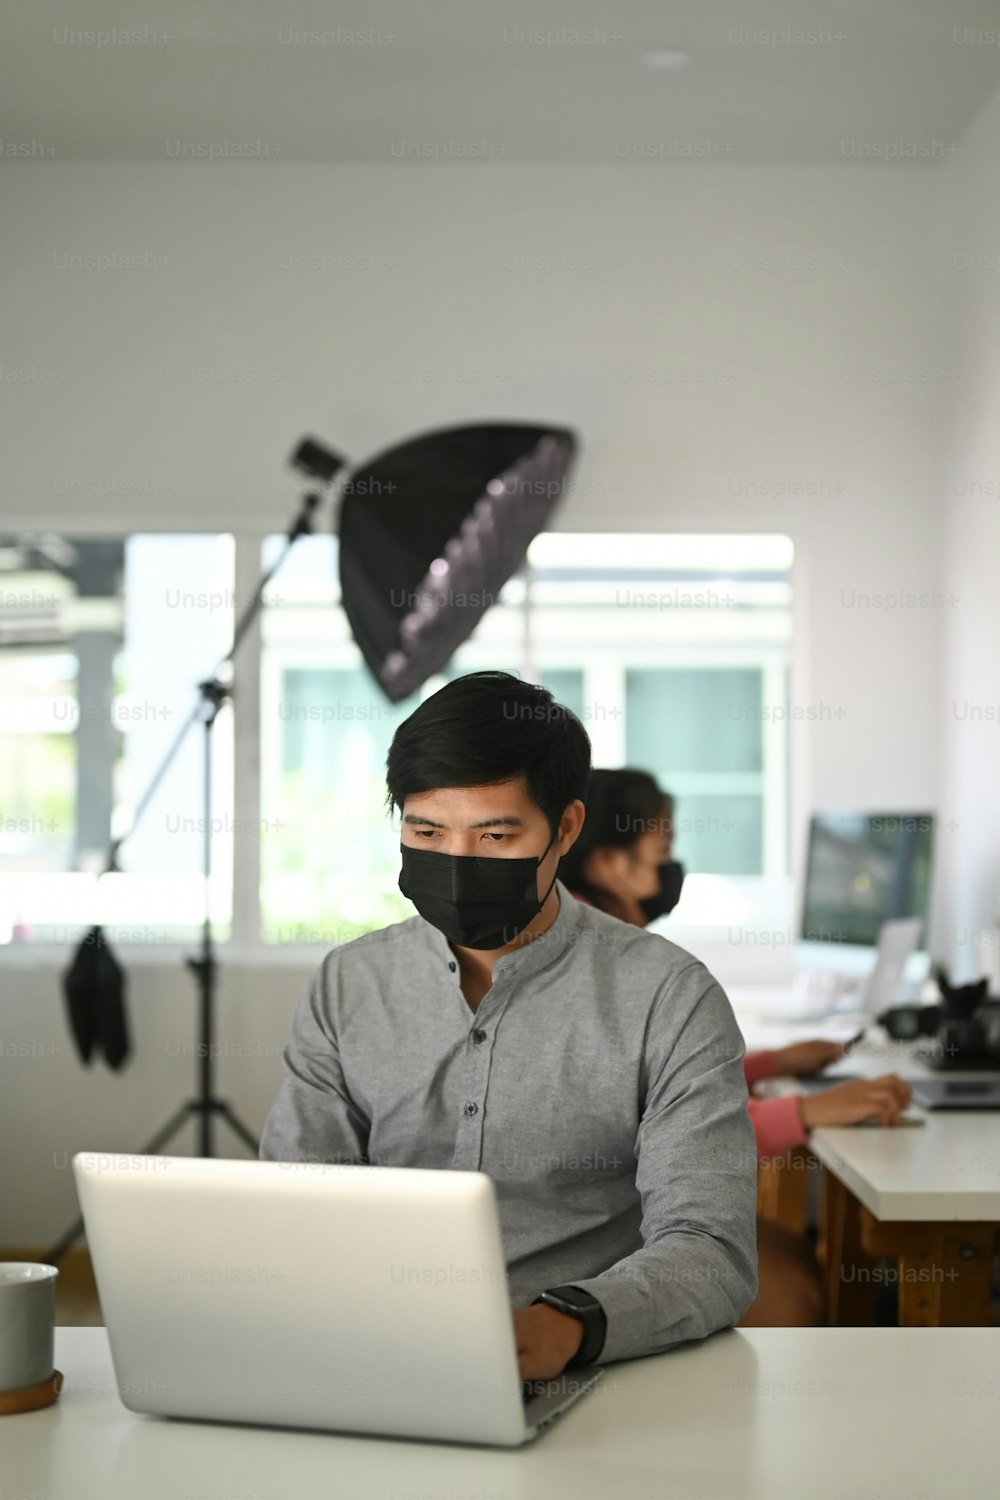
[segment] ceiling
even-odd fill
[[[1000,80],[999,0],[825,0],[692,0],[334,0],[128,0],[34,0],[6,7],[0,30],[0,129],[5,157],[45,161],[117,161],[442,162],[664,164],[806,163],[940,166]],[[659,49],[683,49],[692,59],[683,70],[651,69],[641,58]]]

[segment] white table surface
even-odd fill
[[[915,1126],[885,1127],[863,1126],[813,1129],[809,1137],[810,1150],[881,1221],[1000,1222],[1000,1111],[913,1111],[906,1112],[924,1122]],[[983,1077],[981,1073],[938,1072],[919,1059],[912,1044],[892,1043],[876,1030],[875,1040],[862,1042],[841,1062],[823,1073],[833,1083],[840,1072],[871,1078],[892,1071],[912,1084],[922,1078]],[[754,1090],[760,1097],[778,1097],[802,1091],[798,1079],[782,1077],[762,1080]],[[749,1029],[755,1045],[761,1045],[760,1030]]]
[[[924,1127],[825,1127],[811,1132],[810,1149],[876,1218],[883,1221],[931,1221],[1000,1222],[1000,1114],[992,1111],[928,1112]]]
[[[159,1419],[132,1414],[118,1400],[105,1329],[59,1328],[55,1361],[66,1382],[58,1403],[42,1412],[0,1417],[0,1493],[22,1500],[363,1500],[692,1500],[982,1500],[996,1493],[1000,1471],[1000,1331],[990,1329],[772,1329],[725,1333],[661,1356],[607,1366],[601,1384],[532,1444],[520,1450],[503,1450]]]

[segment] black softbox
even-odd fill
[[[564,492],[568,471],[576,451],[576,438],[569,430],[496,422],[435,431],[389,449],[354,472],[343,493],[339,519],[340,577],[343,603],[354,636],[368,666],[392,703],[404,699],[449,661],[523,561],[530,541],[544,528]]]

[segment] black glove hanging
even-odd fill
[[[63,985],[73,1037],[82,1061],[89,1063],[95,1050],[102,1051],[109,1066],[118,1071],[130,1056],[131,1048],[125,1001],[126,982],[124,973],[110,949],[100,926],[94,926],[86,934],[63,977]]]

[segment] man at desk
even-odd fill
[[[554,1377],[568,1366],[648,1355],[737,1323],[756,1295],[756,1155],[743,1072],[743,1043],[727,998],[702,963],[674,945],[575,900],[556,877],[559,861],[581,832],[591,744],[579,720],[542,688],[491,670],[456,679],[424,702],[396,731],[387,758],[388,804],[402,813],[399,884],[420,915],[344,944],[327,955],[298,1006],[285,1052],[286,1074],[261,1136],[262,1159],[477,1170],[490,1174],[497,1193],[522,1380]]]

